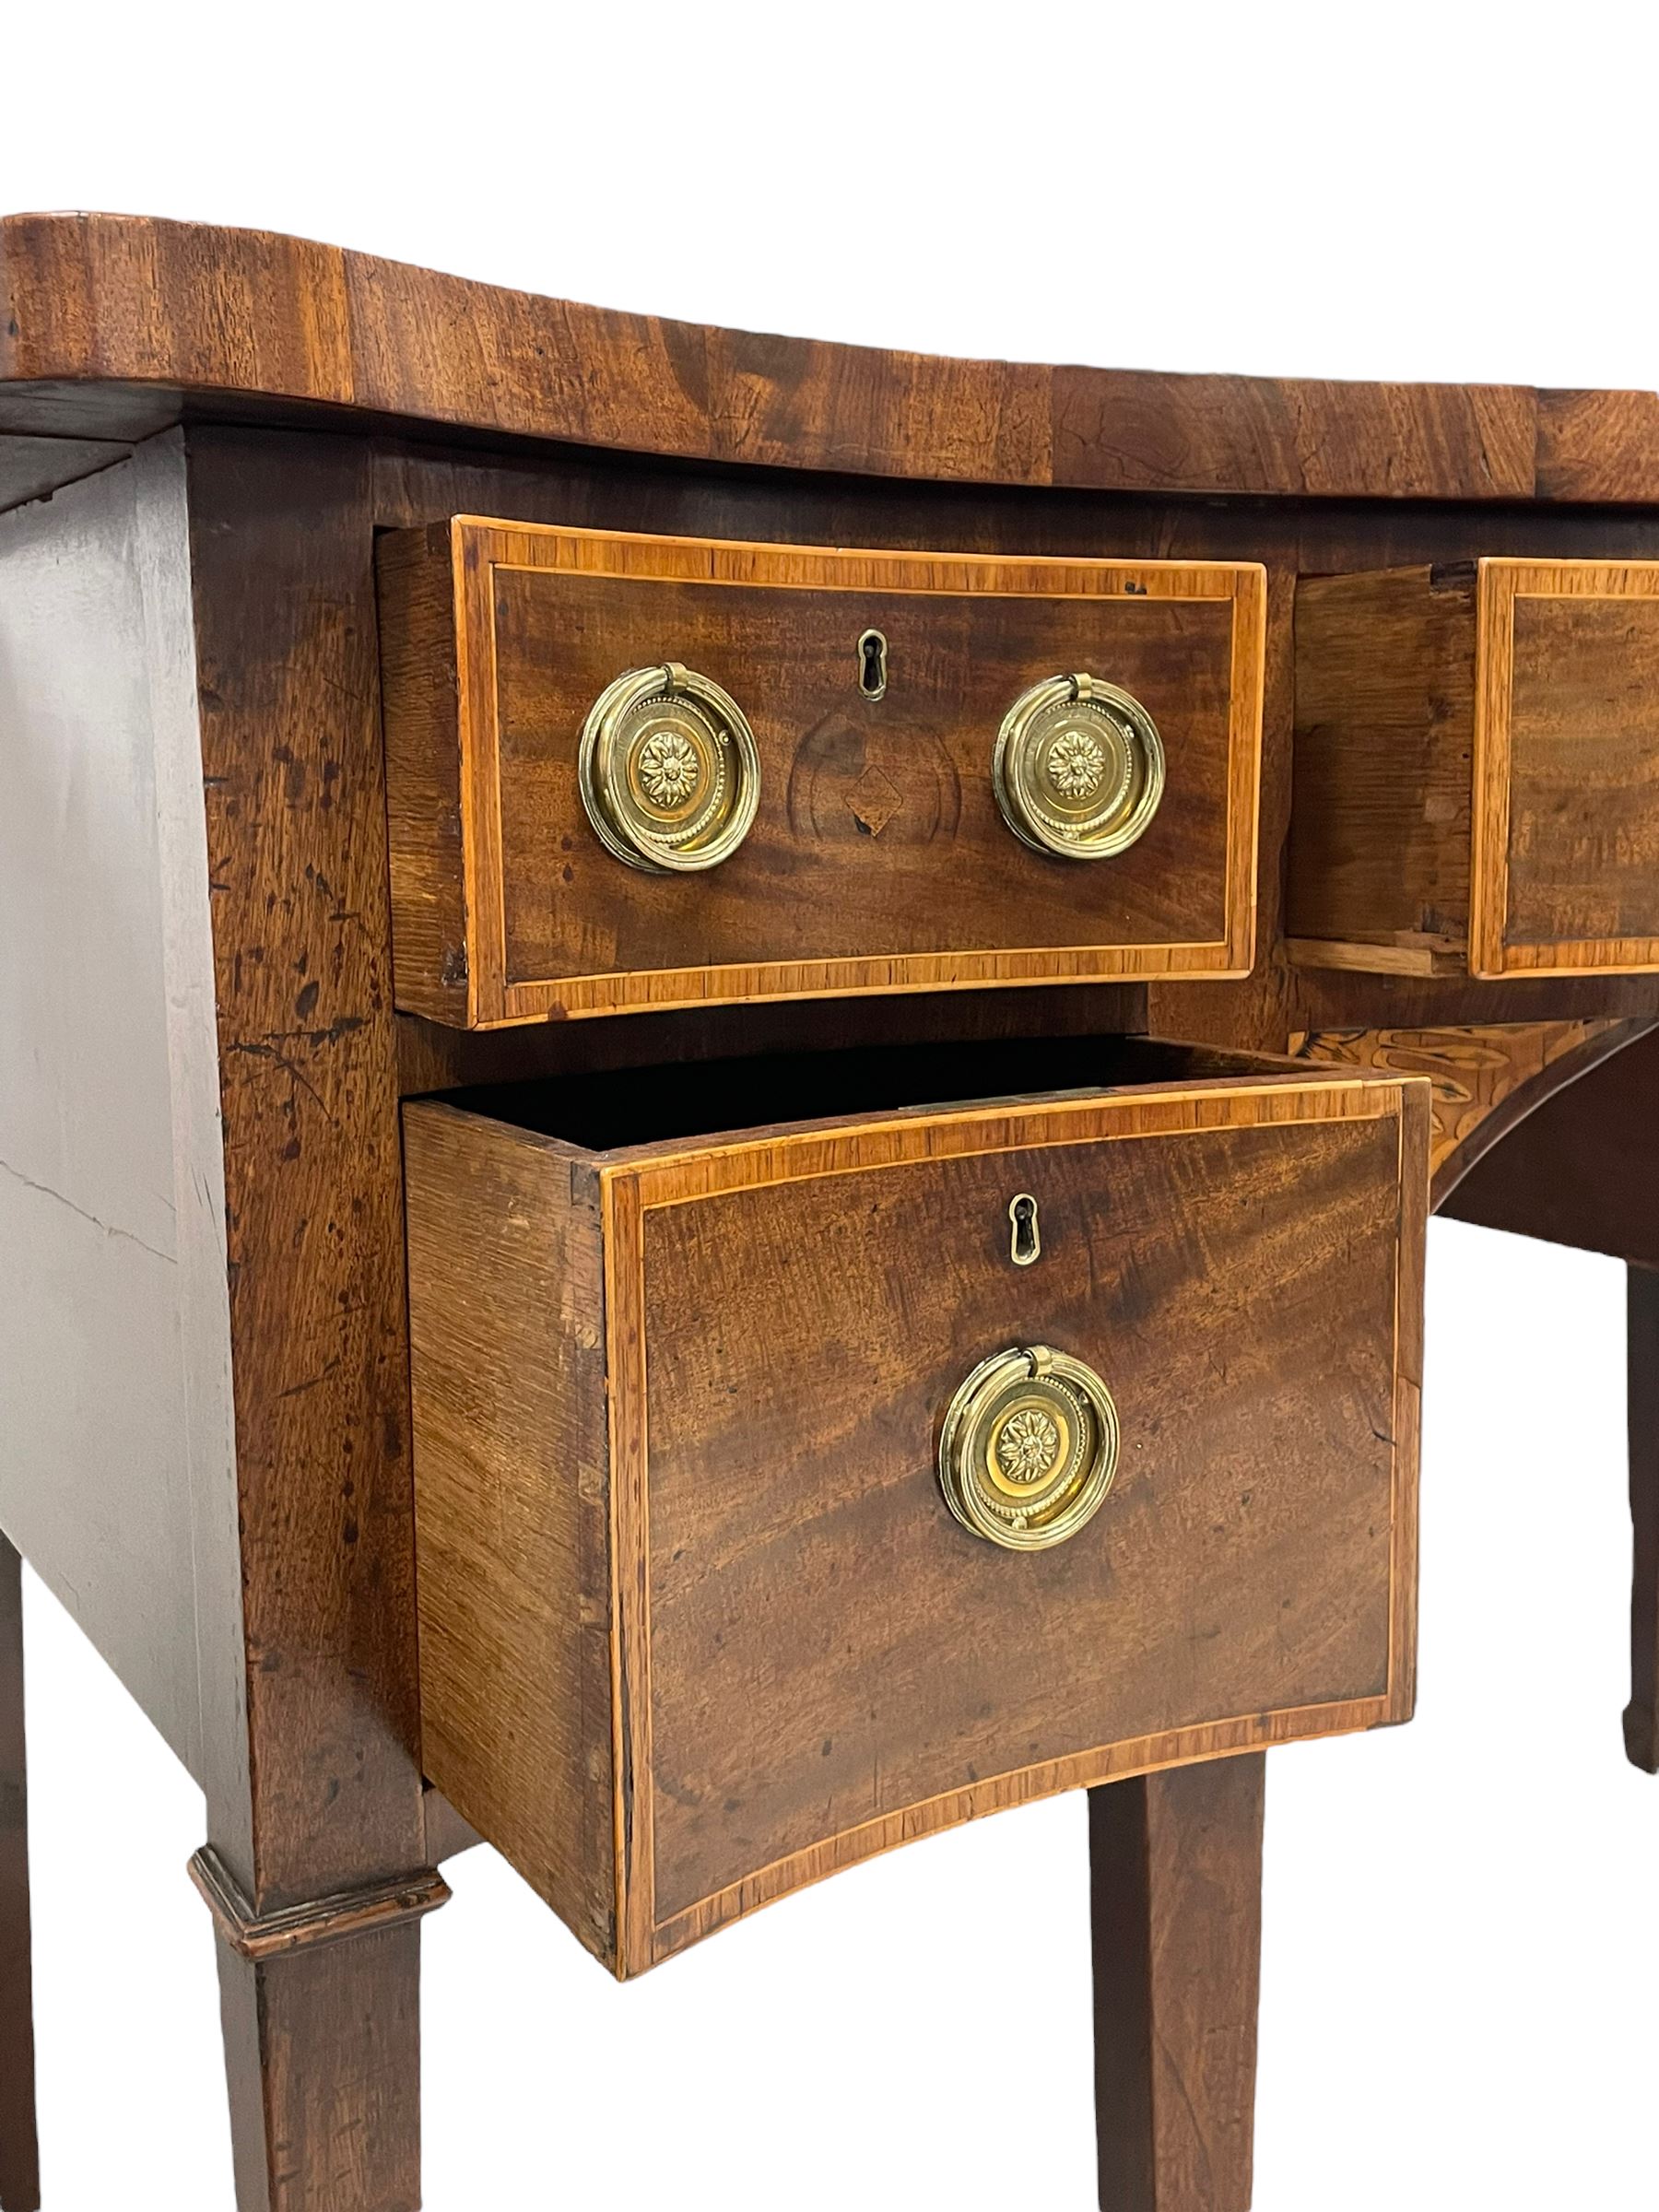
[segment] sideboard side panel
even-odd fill
[[[170,433],[104,472],[0,519],[0,719],[7,791],[0,814],[0,1031],[8,1042],[0,1079],[0,1247],[6,1254],[6,1295],[0,1301],[0,1524],[83,1628],[189,1768],[200,1776],[203,1758],[196,1635],[196,1568],[217,1576],[225,1608],[238,1609],[224,1229],[206,859],[190,626],[182,441]]]

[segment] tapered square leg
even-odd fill
[[[219,1973],[239,2212],[415,2212],[420,2202],[418,1985],[419,1927],[409,1924],[255,1963],[219,1944]]]
[[[1627,1331],[1630,1495],[1634,1543],[1631,1616],[1631,1698],[1624,1715],[1625,1743],[1630,1761],[1650,1773],[1659,1772],[1659,1272],[1633,1265],[1627,1270]]]
[[[4,2212],[37,2212],[40,2201],[32,2001],[30,1914],[27,1830],[27,1795],[20,1561],[15,1547],[0,1535],[0,2206]]]
[[[419,1944],[421,1917],[448,1899],[448,1886],[429,1868],[400,1880],[257,1916],[217,1854],[207,1849],[192,1863],[192,1876],[213,1912],[218,1932],[221,2009],[229,2091],[238,2212],[416,2212],[420,2201]]]
[[[1247,2212],[1251,2202],[1260,1941],[1265,1755],[1258,1752],[1098,1787],[1089,1795],[1100,2201],[1103,2212]]]

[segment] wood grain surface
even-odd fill
[[[1477,973],[1659,969],[1659,564],[1625,562],[1488,562],[1480,565],[1480,676],[1471,958]]]
[[[1463,956],[1467,946],[1475,700],[1474,572],[1424,568],[1306,579],[1296,588],[1294,789],[1290,833],[1286,931],[1291,939],[1332,947],[1330,961],[1355,967],[1375,957],[1407,959],[1422,972],[1437,955]]]
[[[1404,1716],[1410,1705],[1418,1272],[1427,1101],[1421,1085],[1260,1074],[1159,1082],[1182,1054],[1147,1047],[1150,1088],[845,1121],[691,1143],[672,1134],[698,1101],[646,1102],[608,1150],[568,1085],[534,1113],[558,1119],[578,1143],[425,1102],[406,1107],[422,1578],[428,1769],[434,1782],[598,1950],[594,1859],[616,1884],[615,1968],[630,1973],[804,1881],[948,1822],[1111,1775]],[[936,1418],[972,1363],[1003,1344],[1043,1340],[1097,1359],[1117,1396],[1126,1441],[1114,1498],[1083,1537],[1047,1555],[1000,1554],[949,1521],[932,1465]],[[1009,1265],[1006,1203],[1016,1189],[1039,1197],[1045,1255],[1028,1276]],[[615,1774],[614,1865],[569,1794],[602,1796],[606,1759]],[[614,1618],[608,1734],[594,1725],[600,1667],[588,1629]],[[603,1262],[606,1434],[591,1276]],[[594,1512],[608,1483],[609,1605]],[[758,1109],[782,1102],[759,1068],[745,1081]]]
[[[700,461],[1016,485],[1343,498],[1646,501],[1659,500],[1659,398],[1649,393],[1537,392],[1526,387],[1386,384],[958,360],[708,327],[549,300],[276,234],[125,216],[18,214],[0,222],[0,428],[72,435],[145,435],[189,406],[262,406],[276,420],[302,421],[325,408]]]
[[[1148,1025],[1172,1034],[1201,1033],[1244,1049],[1279,1051],[1295,1029],[1426,1025],[1644,1014],[1659,1008],[1659,975],[1470,978],[1460,960],[1442,974],[1340,973],[1292,964],[1285,955],[1284,860],[1291,810],[1295,579],[1419,565],[1449,569],[1485,558],[1659,559],[1659,522],[1641,509],[1289,500],[1199,500],[736,471],[712,476],[641,462],[624,467],[593,453],[488,454],[389,438],[375,450],[375,521],[386,530],[425,526],[457,513],[491,513],[541,524],[813,546],[884,547],[923,552],[944,546],[1013,558],[1261,561],[1268,569],[1266,676],[1255,969],[1247,982],[1147,983]],[[828,1029],[868,1002],[843,1001],[818,1008]],[[635,1026],[605,1022],[607,1033]]]
[[[364,456],[349,444],[198,432],[190,447],[197,653],[214,916],[226,1169],[252,1792],[223,1810],[213,1839],[257,1910],[304,1901],[418,1865],[421,1818],[416,1743],[413,1576],[401,1194],[371,550],[363,526]],[[295,1557],[329,1561],[326,1575],[296,1577]]]
[[[399,1005],[412,1012],[476,1025],[711,1000],[1163,972],[1243,973],[1252,963],[1264,578],[1250,565],[995,561],[970,554],[921,557],[504,527],[459,519],[382,545],[381,565]],[[578,738],[592,704],[618,674],[673,660],[710,677],[737,700],[756,731],[761,763],[760,811],[739,853],[706,875],[651,877],[606,852],[585,817],[577,782]],[[1157,818],[1128,853],[1088,865],[1029,851],[1002,820],[992,786],[992,757],[1003,716],[1030,685],[1078,669],[1106,677],[1145,703],[1164,736],[1168,782]],[[874,627],[889,640],[889,687],[879,701],[860,693],[856,639]]]
[[[1252,2195],[1265,1756],[1253,1754],[1096,1788],[1088,1794],[1099,2200],[1107,2212],[1249,2212]]]
[[[229,2075],[237,2212],[420,2212],[419,1920],[412,1919],[376,1928],[346,1943],[261,1961],[245,1958],[223,1941],[218,1945],[222,2026]]]
[[[1312,965],[1436,974],[1463,959],[1477,977],[1659,969],[1659,563],[1485,558],[1470,564],[1310,578],[1297,594],[1295,794],[1287,924],[1295,957]]]
[[[406,1118],[425,1767],[463,1818],[505,1853],[595,1955],[608,1959],[616,1946],[610,1577],[597,1176],[579,1148],[493,1125],[494,1143],[474,1143],[475,1125],[456,1113],[414,1110]]]
[[[642,1238],[650,1530],[649,1606],[656,1903],[660,1920],[732,1911],[731,1890],[758,1870],[990,1778],[1240,1714],[1356,1703],[1388,1695],[1392,1449],[1378,1443],[1361,1410],[1392,1404],[1398,1131],[1382,1121],[1273,1132],[1006,1152],[770,1185],[651,1210]],[[930,1464],[935,1430],[952,1392],[980,1359],[1017,1342],[1054,1343],[1104,1372],[1124,1424],[1121,1475],[1100,1520],[1055,1552],[1011,1559],[950,1523]],[[1027,1279],[1009,1268],[1006,1206],[1016,1190],[1038,1196],[1044,1255]],[[879,1586],[846,1588],[853,1561],[880,1561]],[[1284,1217],[1292,1192],[1300,1200],[1302,1244]]]
[[[469,512],[605,529],[1075,559],[1261,560],[1269,568],[1259,971],[1248,982],[1091,994],[1104,1028],[1145,1022],[1277,1050],[1293,1032],[1646,1021],[1659,1012],[1659,975],[1516,971],[1486,982],[1435,968],[1386,974],[1294,968],[1284,959],[1280,856],[1289,818],[1295,577],[1512,557],[1536,563],[1659,559],[1659,399],[1653,394],[1355,386],[999,368],[742,336],[530,300],[280,239],[119,218],[24,218],[0,226],[0,427],[35,441],[0,455],[0,497],[20,495],[185,415],[192,422],[204,717],[218,943],[242,1486],[254,1646],[216,1599],[203,1620],[203,1683],[218,1703],[202,1745],[214,1833],[272,1900],[324,1894],[332,1873],[364,1885],[420,1858],[425,1828],[405,1735],[412,1676],[409,1488],[404,1453],[394,1056],[377,779],[370,535]],[[415,2201],[416,1928],[407,1925],[257,1968],[225,1951],[226,2016],[243,2204],[260,2210]],[[1478,1164],[1450,1206],[1659,1265],[1652,1156],[1659,1058],[1648,1040],[1553,1096]],[[727,1022],[753,1020],[771,1042],[823,1045],[851,1011],[794,1007],[700,1009],[555,1038],[477,1039],[405,1032],[405,1083],[576,1075],[587,1054],[619,1065],[735,1050]],[[638,1582],[599,1593],[628,1612],[627,1675],[606,1689],[614,1818],[637,1962],[655,1947],[652,1766],[633,1691],[651,1646]],[[820,1135],[757,1147],[754,1192],[724,1191],[730,1154],[705,1145],[685,1165],[694,1190],[759,1206],[780,1174],[852,1172]],[[787,1866],[793,1881],[999,1800],[972,1785]],[[636,1277],[657,1225],[641,1159],[613,1210],[611,1290]],[[1113,1748],[1117,1766],[1248,1749],[1273,1733],[1255,1719]],[[625,1424],[651,1390],[639,1377],[621,1410],[622,1516],[643,1525],[650,1441]],[[1394,1437],[1412,1433],[1419,1308],[1406,1286]],[[1601,858],[1577,831],[1566,868],[1525,886],[1542,917]],[[1559,799],[1570,733],[1543,703],[1538,791]],[[355,441],[198,427],[232,411],[274,424],[350,427]],[[1539,665],[1586,642],[1576,615],[1537,641]],[[1395,1549],[1396,1654],[1412,1535],[1402,1514]],[[1427,1116],[1406,1112],[1402,1159],[1427,1153]],[[1053,1769],[1044,1786],[1099,1779],[1087,1757]],[[737,1910],[784,1887],[775,1868],[744,1884]],[[978,1042],[1018,1046],[1018,1031],[987,1021]],[[899,1007],[873,1002],[871,1037]]]
[[[367,457],[349,442],[208,430],[191,435],[189,463],[196,667],[214,933],[235,1422],[241,1591],[204,1591],[197,1635],[218,1718],[203,1734],[210,1842],[257,1919],[411,1875],[423,1862],[401,1179]],[[347,1941],[254,1961],[218,1945],[241,2212],[412,2212],[418,2200],[418,1916]]]
[[[1431,1203],[1441,1205],[1491,1146],[1548,1097],[1613,1053],[1622,1050],[1651,1025],[1641,1022],[1590,1019],[1534,1024],[1464,1025],[1430,1029],[1321,1030],[1292,1035],[1291,1055],[1317,1062],[1429,1077],[1431,1086]]]

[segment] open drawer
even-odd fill
[[[1265,574],[1259,565],[862,551],[650,536],[459,518],[382,540],[380,574],[396,993],[401,1008],[463,1028],[732,1000],[1150,975],[1241,976],[1253,960]]]
[[[618,1974],[632,1973],[779,1894],[896,1842],[1039,1795],[1142,1770],[1406,1718],[1412,1701],[1418,1402],[1429,1086],[1123,1039],[810,1055],[531,1084],[406,1106],[424,1753],[429,1777]],[[988,1100],[977,1094],[1011,1075],[1045,1089]]]
[[[1303,578],[1297,593],[1295,794],[1287,895],[1291,957],[1304,965],[1487,978],[1641,971],[1659,968],[1659,562],[1488,559],[1462,564]]]

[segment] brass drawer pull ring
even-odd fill
[[[1098,677],[1083,674],[1051,677],[1025,691],[1007,712],[996,739],[992,773],[998,804],[1010,829],[1031,849],[1077,860],[1100,860],[1123,853],[1145,832],[1158,811],[1165,783],[1165,749],[1152,716],[1133,695]]]
[[[951,1512],[965,1529],[1006,1549],[1028,1551],[1053,1547],[1077,1534],[1095,1515],[1113,1483],[1121,1435],[1116,1406],[1106,1383],[1088,1364],[1044,1346],[1008,1348],[981,1362],[958,1388],[944,1418],[938,1455],[940,1483]]]
[[[712,868],[737,851],[753,822],[759,796],[760,767],[755,737],[746,716],[732,697],[712,680],[676,663],[628,672],[615,679],[594,701],[582,733],[578,765],[581,796],[590,822],[607,851],[629,865],[651,873],[692,873]]]

